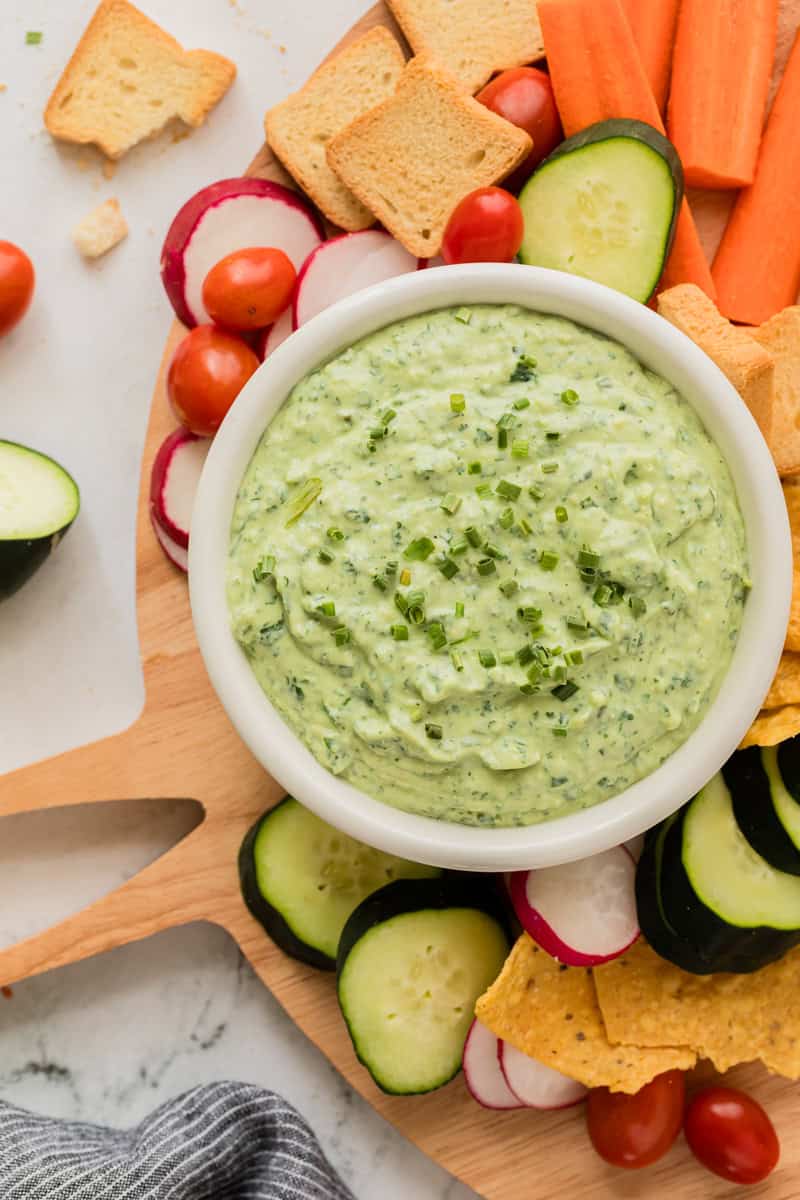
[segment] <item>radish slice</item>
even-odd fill
[[[262,361],[293,333],[292,309],[288,308],[273,325],[260,332],[257,339],[255,349]]]
[[[562,1109],[578,1103],[586,1096],[587,1088],[578,1082],[524,1054],[506,1042],[500,1041],[500,1065],[508,1087],[524,1106],[542,1110]]]
[[[151,522],[157,539],[167,558],[184,573],[188,573],[188,554],[186,549],[178,544],[165,532],[151,514]]]
[[[311,253],[299,273],[293,307],[294,329],[298,328],[330,305],[371,285],[419,269],[420,261],[387,233],[380,230],[367,230],[340,236],[324,243]]]
[[[188,327],[211,321],[202,301],[202,287],[209,270],[225,256],[237,250],[252,247],[275,247],[285,251],[297,270],[322,240],[324,232],[314,212],[299,194],[279,184],[257,178],[234,178],[220,181],[200,190],[178,212],[167,233],[161,255],[161,276],[169,299],[179,319]]]
[[[162,444],[154,461],[151,476],[150,501],[153,518],[170,538],[184,549],[188,548],[191,516],[196,492],[202,470],[210,445],[210,439],[205,439],[180,427],[169,435]]]
[[[589,858],[560,866],[525,872],[514,872],[511,881],[511,896],[515,911],[523,927],[544,950],[563,963],[573,966],[590,966],[602,963],[619,956],[635,941],[639,933],[635,894],[635,862],[625,847],[619,846]]]
[[[470,1093],[479,1104],[488,1109],[503,1110],[517,1109],[524,1106],[508,1086],[500,1066],[500,1040],[476,1018],[470,1027],[464,1047],[462,1062],[466,1085]]]

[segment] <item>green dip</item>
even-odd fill
[[[233,629],[265,694],[291,728],[326,768],[384,802],[411,812],[462,823],[501,826],[528,824],[598,803],[644,777],[685,741],[709,708],[729,664],[739,631],[748,583],[744,527],[727,465],[685,399],[617,343],[564,320],[511,306],[482,306],[437,311],[390,325],[346,350],[298,383],[262,437],[239,491],[232,524],[227,590]]]

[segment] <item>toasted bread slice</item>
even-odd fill
[[[72,231],[72,238],[81,254],[88,259],[95,259],[105,254],[128,235],[128,225],[121,211],[119,201],[114,197],[98,206],[81,221]]]
[[[484,85],[494,71],[526,64],[544,57],[544,45],[534,0],[388,0],[389,6],[415,54],[422,55],[457,78],[467,90],[474,92]]]
[[[357,231],[374,223],[375,217],[345,186],[329,166],[326,157],[326,146],[331,137],[393,93],[404,67],[405,59],[399,44],[387,29],[379,26],[355,41],[316,71],[302,88],[266,114],[265,127],[268,143],[275,154],[330,221],[347,231]]]
[[[102,0],[49,99],[44,116],[45,126],[55,138],[78,143],[96,143],[112,160],[120,157],[140,141],[157,133],[174,117],[191,126],[199,126],[232,84],[236,74],[235,65],[223,56],[204,50],[184,51],[179,43],[126,0]]]
[[[695,284],[680,284],[661,293],[657,300],[658,312],[695,342],[720,368],[739,393],[758,424],[765,439],[770,442],[773,424],[775,361],[773,356],[744,329],[735,326],[722,316],[711,299]]]
[[[352,123],[328,143],[328,162],[352,192],[411,253],[423,258],[438,254],[447,222],[458,202],[473,189],[500,181],[523,160],[532,146],[529,136],[470,97],[452,77],[416,57],[406,66],[394,95]]]
[[[789,306],[758,327],[748,331],[775,359],[775,402],[772,433],[769,442],[779,475],[789,476],[800,472],[800,306]]]

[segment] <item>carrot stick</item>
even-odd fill
[[[569,136],[598,121],[613,118],[638,119],[666,132],[630,28],[619,0],[538,0],[538,10],[552,85],[565,133]],[[675,239],[662,282],[667,287],[680,283],[695,283],[713,299],[715,291],[710,271],[688,204],[684,200],[677,226]]]
[[[798,31],[764,134],[753,184],[740,193],[725,231],[713,267],[713,276],[718,289],[720,310],[731,320],[754,325],[760,324],[788,305],[794,304],[800,289],[800,108],[800,35]]]
[[[739,188],[753,182],[764,121],[776,41],[778,0],[683,0],[676,35],[668,116],[669,134],[681,157],[687,186],[710,188]]]
[[[669,87],[673,48],[680,0],[621,0],[646,73],[660,111],[664,112]]]

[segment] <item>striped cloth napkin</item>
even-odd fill
[[[244,1083],[224,1082],[196,1088],[166,1104],[129,1132],[41,1117],[4,1103],[0,1104],[0,1195],[3,1200],[355,1200],[325,1158],[312,1131],[292,1106],[272,1092]]]

